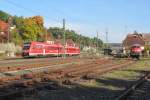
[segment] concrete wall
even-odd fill
[[[0,43],[0,53],[3,54],[1,53],[8,55],[6,56],[14,57],[15,55],[15,53],[20,52],[21,52],[22,48],[19,46],[17,46],[13,43]]]

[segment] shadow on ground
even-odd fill
[[[110,78],[102,79],[95,78],[94,80],[99,84],[102,84],[106,86],[104,87],[100,86],[94,87],[86,86],[78,84],[76,84],[72,86],[64,86],[63,88],[54,90],[42,89],[44,90],[38,91],[38,93],[37,94],[21,97],[14,99],[15,100],[113,100],[125,89],[134,83],[135,83],[135,81],[119,79]],[[146,72],[147,71],[142,71],[134,70],[134,71],[142,74]],[[115,89],[113,88],[110,87],[115,87]],[[11,100],[13,100],[12,98]],[[111,88],[108,88],[109,87]]]

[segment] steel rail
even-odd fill
[[[130,94],[131,94],[140,86],[147,80],[150,75],[150,72],[147,72],[145,75],[135,82],[135,84],[134,84],[123,92],[122,94],[118,96],[115,100],[126,100],[128,96],[129,98]]]

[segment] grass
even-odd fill
[[[100,81],[87,82],[81,85],[83,85],[89,87],[102,88],[106,88],[111,90],[122,89],[126,87],[122,87],[126,85],[126,84],[129,85],[133,82],[129,82],[132,81],[134,81],[138,79],[143,73],[144,75],[144,72],[149,71],[150,71],[150,63],[149,59],[145,59],[147,60],[142,60],[138,61],[134,64],[127,67],[121,70],[116,70],[109,73],[104,74],[98,77],[99,78],[94,80],[98,80]],[[119,61],[119,60],[114,63],[122,62],[123,61]],[[115,81],[115,80],[119,80],[120,81]],[[117,85],[118,83],[118,87]]]
[[[114,71],[111,73],[109,73],[103,76],[104,77],[111,78],[124,79],[132,79],[134,77],[139,75],[139,73],[134,72],[136,71],[129,70],[131,71],[127,70],[117,70],[119,71]]]

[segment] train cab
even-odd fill
[[[130,50],[130,56],[133,58],[139,59],[143,49],[142,49],[141,45],[136,44],[132,46]]]
[[[30,49],[31,43],[25,43],[23,44],[22,53],[23,58],[24,57],[29,56]]]

